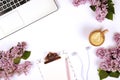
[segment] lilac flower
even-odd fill
[[[15,65],[19,67],[16,67],[15,73],[20,74],[24,73],[27,74],[31,66],[32,65],[30,61],[26,61],[24,62],[26,63]]]
[[[73,0],[73,5],[75,6],[79,6],[81,4],[85,4],[87,0]]]
[[[96,19],[101,22],[104,20],[108,12],[105,6],[103,5],[102,9],[101,7],[96,7],[95,14],[96,12]]]
[[[110,54],[112,59],[116,59],[118,56],[118,51],[117,47],[112,47],[114,48],[109,48],[108,50]]]
[[[99,68],[106,71],[113,71],[111,72],[119,71],[120,73],[120,45],[119,47],[117,43],[115,46],[108,48],[98,48],[96,52],[96,54],[99,58],[100,56],[100,59],[103,61],[101,62],[100,63]],[[120,41],[120,34],[119,33],[115,33],[114,38],[115,41],[118,42]]]
[[[91,5],[98,6],[100,6],[101,3],[100,0],[87,0],[89,1]]]
[[[101,62],[99,66],[100,69],[106,71],[113,71],[111,72],[119,71],[120,67],[119,69],[119,62],[116,60],[109,60],[111,61],[106,60],[102,62]]]
[[[116,60],[111,60],[111,68],[112,66],[111,71],[113,72],[118,71],[119,67],[119,62]]]
[[[99,66],[100,69],[103,70],[107,71],[111,71],[111,65],[110,61],[103,61],[105,62],[101,62]]]
[[[113,37],[113,38],[118,46],[120,46],[120,33],[115,33]]]
[[[24,52],[27,45],[25,42],[20,42],[22,43],[18,43],[17,46],[13,46],[12,48],[7,51],[0,51],[0,78],[3,78],[5,80],[10,80],[10,76],[11,78],[14,74],[18,73],[17,74],[25,73],[26,74],[29,70],[32,64],[30,61],[25,61],[24,63],[20,64],[16,64],[14,63],[14,59],[15,59],[22,56]]]
[[[108,9],[108,3],[107,5],[108,0],[73,0],[73,4],[74,6],[78,6],[82,4],[84,4],[88,1],[90,4],[90,6],[94,6],[95,8],[96,19],[100,22],[102,22],[106,17],[108,13],[107,7]]]
[[[104,48],[99,48],[98,50],[97,48],[96,55],[102,59],[105,57],[107,50]]]

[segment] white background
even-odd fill
[[[86,75],[86,71],[88,64],[88,59],[86,47],[91,47],[88,52],[90,59],[90,68],[88,76],[88,80],[99,80],[99,78],[97,72],[98,63],[97,62],[97,58],[95,54],[95,49],[98,48],[91,45],[88,40],[89,33],[94,30],[102,28],[104,29],[108,29],[109,30],[105,35],[105,41],[102,46],[106,47],[115,45],[112,39],[114,32],[120,32],[119,28],[120,26],[119,17],[120,19],[120,7],[119,9],[120,2],[119,0],[115,0],[113,1],[115,5],[115,13],[113,21],[106,19],[102,22],[98,22],[95,18],[95,14],[89,7],[89,3],[82,5],[78,7],[74,7],[72,4],[72,0],[58,0],[56,1],[59,8],[60,9],[56,12],[50,15],[23,29],[11,35],[0,41],[0,49],[3,50],[7,50],[12,46],[17,44],[17,42],[26,41],[28,44],[28,50],[32,50],[32,54],[29,59],[30,60],[35,63],[37,59],[43,59],[46,54],[50,51],[57,52],[65,50],[66,51],[69,53],[73,52],[77,52],[81,58],[83,62],[84,68],[85,69],[83,73],[85,77]],[[38,73],[36,73],[32,72],[34,75]],[[41,80],[37,78],[36,78],[36,80]],[[28,79],[23,79],[26,80],[30,80]],[[116,79],[114,80],[118,80],[120,79]],[[17,80],[19,79],[14,79]]]

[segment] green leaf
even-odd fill
[[[110,72],[109,75],[111,77],[113,77],[118,78],[119,76],[120,75],[118,71],[114,72]]]
[[[107,72],[103,70],[99,70],[99,74],[100,80],[101,80],[108,77],[108,73]]]
[[[108,0],[107,4],[108,3],[109,4],[113,4],[112,0]]]
[[[106,16],[107,19],[113,20],[113,14],[115,14],[114,4],[113,4],[112,0],[108,0],[107,5],[108,3],[108,9],[107,7],[108,13]]]
[[[113,20],[113,13],[112,12],[108,12],[108,14],[106,16],[107,19]]]
[[[17,64],[19,64],[21,59],[22,58],[18,57],[14,59],[14,63]]]
[[[114,5],[112,1],[113,0],[108,0],[108,12],[113,12],[111,13],[115,14]]]
[[[26,60],[27,59],[28,59],[31,53],[31,51],[25,51],[22,56],[21,58]]]
[[[90,6],[90,7],[93,11],[97,10],[95,8],[95,6]]]
[[[109,4],[107,9],[109,14],[109,12],[112,12],[114,14],[115,14],[114,5],[115,4]]]

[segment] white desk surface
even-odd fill
[[[46,52],[53,51],[53,52],[58,51],[62,51],[64,50],[70,52],[78,52],[81,57],[82,55],[81,59],[85,62],[83,62],[85,67],[88,65],[86,60],[87,58],[88,57],[84,55],[87,53],[86,48],[86,47],[90,46],[91,47],[88,53],[89,53],[90,59],[90,68],[88,76],[88,80],[99,80],[97,72],[97,58],[95,54],[95,49],[98,48],[91,45],[88,40],[88,36],[90,32],[96,29],[98,29],[102,27],[104,29],[108,29],[109,31],[109,32],[105,34],[106,38],[105,42],[100,47],[104,46],[105,47],[112,46],[114,43],[112,39],[114,31],[115,32],[120,32],[120,28],[119,30],[120,24],[119,20],[120,14],[120,9],[118,5],[120,4],[120,1],[118,0],[114,0],[116,13],[115,13],[113,22],[107,19],[106,18],[103,22],[99,22],[95,19],[95,15],[93,11],[89,8],[89,4],[82,5],[78,7],[74,7],[72,4],[72,0],[56,0],[58,7],[59,5],[59,10],[56,12],[42,19],[23,29],[5,38],[0,41],[0,49],[2,50],[6,50],[10,48],[12,46],[17,44],[17,42],[26,41],[28,44],[28,50],[31,50],[32,52],[32,56],[31,54],[30,60],[34,62],[35,61],[38,59],[42,58],[46,53]],[[119,80],[120,78],[119,79],[115,79],[115,80]]]

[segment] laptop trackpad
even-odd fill
[[[2,37],[4,37],[14,32],[22,27],[23,23],[23,22],[17,11],[14,12],[6,16],[1,19],[0,20],[0,28],[4,34],[4,36]]]

